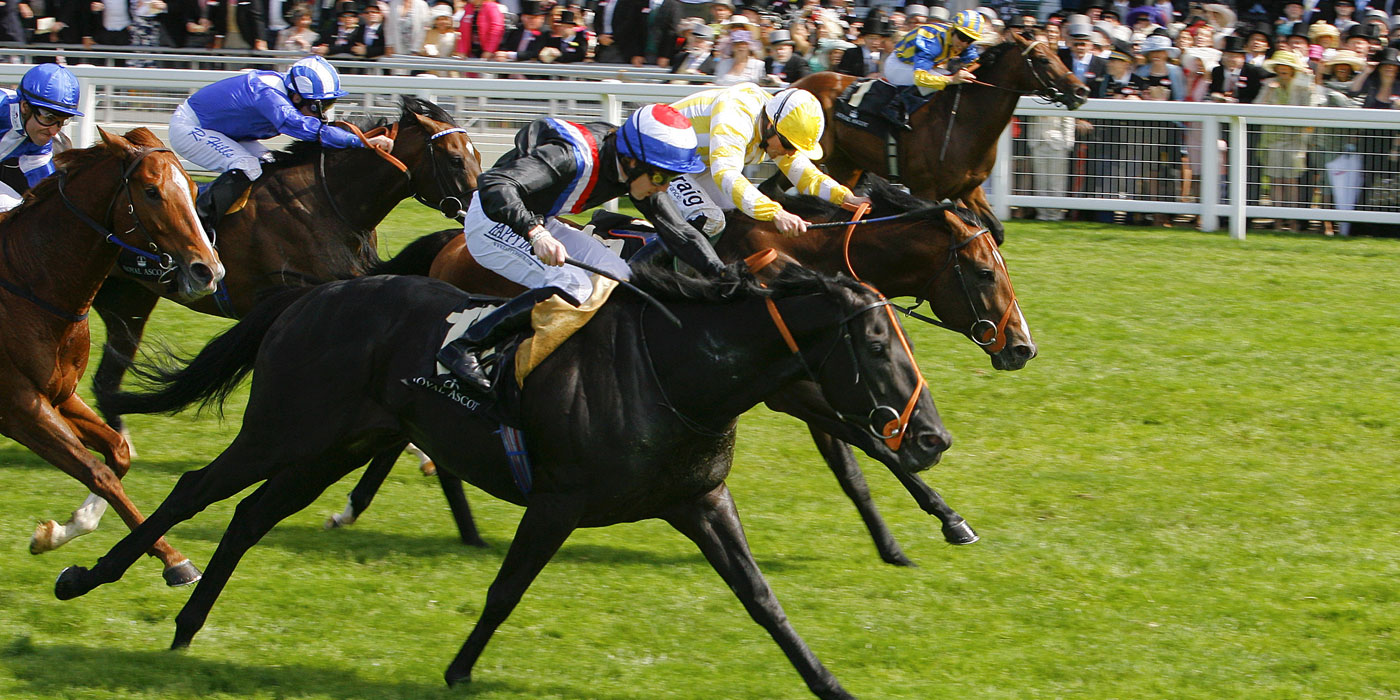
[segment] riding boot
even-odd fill
[[[559,292],[558,288],[546,287],[529,290],[511,299],[469,326],[463,335],[444,346],[437,354],[437,360],[459,379],[465,392],[479,398],[489,397],[493,387],[483,368],[480,354],[505,338],[531,328],[531,313],[537,303]]]
[[[238,168],[223,173],[211,183],[209,187],[199,194],[196,200],[196,210],[207,232],[212,235],[224,213],[238,201],[251,182],[245,173]]]
[[[911,93],[918,88],[911,86],[898,91],[883,107],[881,115],[894,126],[904,131],[911,131],[912,127],[909,122],[909,117],[918,106]]]

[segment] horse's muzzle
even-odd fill
[[[941,457],[952,445],[952,436],[940,423],[933,429],[922,430],[905,441],[905,448],[900,450],[899,455],[902,467],[909,473],[916,473],[924,471],[936,465],[941,461]]]
[[[989,355],[994,369],[1010,371],[1022,369],[1032,359],[1038,354],[1038,349],[1032,341],[1017,341],[1008,342],[1001,351]]]
[[[216,262],[211,265],[202,261],[195,261],[185,265],[181,265],[177,277],[177,293],[184,299],[194,299],[209,295],[216,291],[218,284],[224,277],[225,271],[221,263]]]

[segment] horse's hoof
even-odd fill
[[[470,547],[485,549],[489,547],[489,544],[484,540],[479,537],[469,538],[463,537],[462,542],[463,544]]]
[[[57,599],[62,600],[70,600],[80,596],[92,590],[93,586],[80,580],[90,574],[89,570],[80,566],[71,566],[62,570],[55,583],[54,592]]]
[[[342,513],[335,513],[328,517],[324,525],[325,529],[337,529],[351,525],[355,521],[347,519]]]
[[[162,575],[168,586],[173,587],[187,586],[198,582],[202,577],[202,572],[187,559],[165,569]]]
[[[56,521],[50,520],[38,524],[31,538],[29,549],[30,553],[36,555],[51,551],[58,547],[54,544],[55,532],[60,526]]]
[[[431,459],[420,462],[420,469],[423,476],[427,477],[436,476],[437,470],[435,463]]]
[[[450,687],[456,687],[463,684],[470,683],[471,679],[471,675],[470,672],[464,674],[458,675],[449,671],[445,676],[446,684]]]
[[[900,550],[891,554],[882,554],[881,558],[885,563],[896,566],[914,568],[918,568],[917,564],[910,559]]]
[[[962,545],[971,544],[977,542],[980,538],[965,520],[959,520],[958,522],[950,524],[945,524],[942,528],[942,532],[947,542],[954,545]]]

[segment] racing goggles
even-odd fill
[[[67,114],[31,104],[33,119],[41,126],[47,128],[57,126],[63,126],[72,115]]]

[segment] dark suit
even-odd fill
[[[767,72],[790,84],[808,75],[811,71],[809,63],[802,56],[795,54],[782,65],[773,65],[770,58]]]
[[[1228,96],[1236,97],[1240,103],[1253,103],[1261,90],[1263,81],[1271,74],[1260,67],[1246,63],[1241,70],[1234,89]],[[1212,71],[1210,84],[1208,89],[1209,93],[1225,93],[1226,69],[1224,65],[1218,65]]]
[[[386,28],[383,23],[372,29],[367,25],[361,24],[351,36],[349,42],[352,47],[357,44],[364,44],[366,49],[363,58],[374,58],[384,55],[386,46],[384,32]]]
[[[862,45],[846,51],[834,69],[835,72],[863,78],[881,70],[878,60],[875,64],[875,69],[871,71],[870,50]],[[881,62],[884,56],[880,56]]]
[[[264,41],[267,33],[267,23],[268,5],[267,0],[233,0],[237,3],[235,9],[235,20],[238,26],[238,31],[245,41],[251,46],[257,41]]]
[[[609,47],[598,46],[598,58],[599,62],[618,63],[630,63],[633,57],[641,56],[645,53],[650,5],[649,0],[603,0],[595,10],[593,31],[598,35],[610,33],[614,42]],[[605,32],[604,21],[608,4],[616,4],[611,17],[612,24],[610,32]]]
[[[500,51],[514,52],[518,54],[522,53],[537,37],[541,35],[541,31],[533,31],[525,29],[524,26],[516,26],[506,33],[499,48]]]
[[[715,61],[712,49],[707,49],[703,52],[689,51],[683,51],[672,57],[671,73],[678,73],[685,68],[691,68],[702,74],[713,75],[715,71]]]
[[[548,33],[542,33],[531,42],[525,51],[517,55],[517,60],[537,60],[542,49],[552,47],[560,50],[560,56],[553,62],[562,63],[581,62],[586,56],[588,45],[588,31],[580,27],[571,38],[566,39],[558,37]]]
[[[1082,74],[1075,73],[1086,85],[1101,76],[1107,75],[1107,64],[1105,59],[1099,56],[1091,55],[1087,65]],[[1059,54],[1060,59],[1071,72],[1075,72],[1075,65],[1073,57],[1069,49],[1062,49]]]

